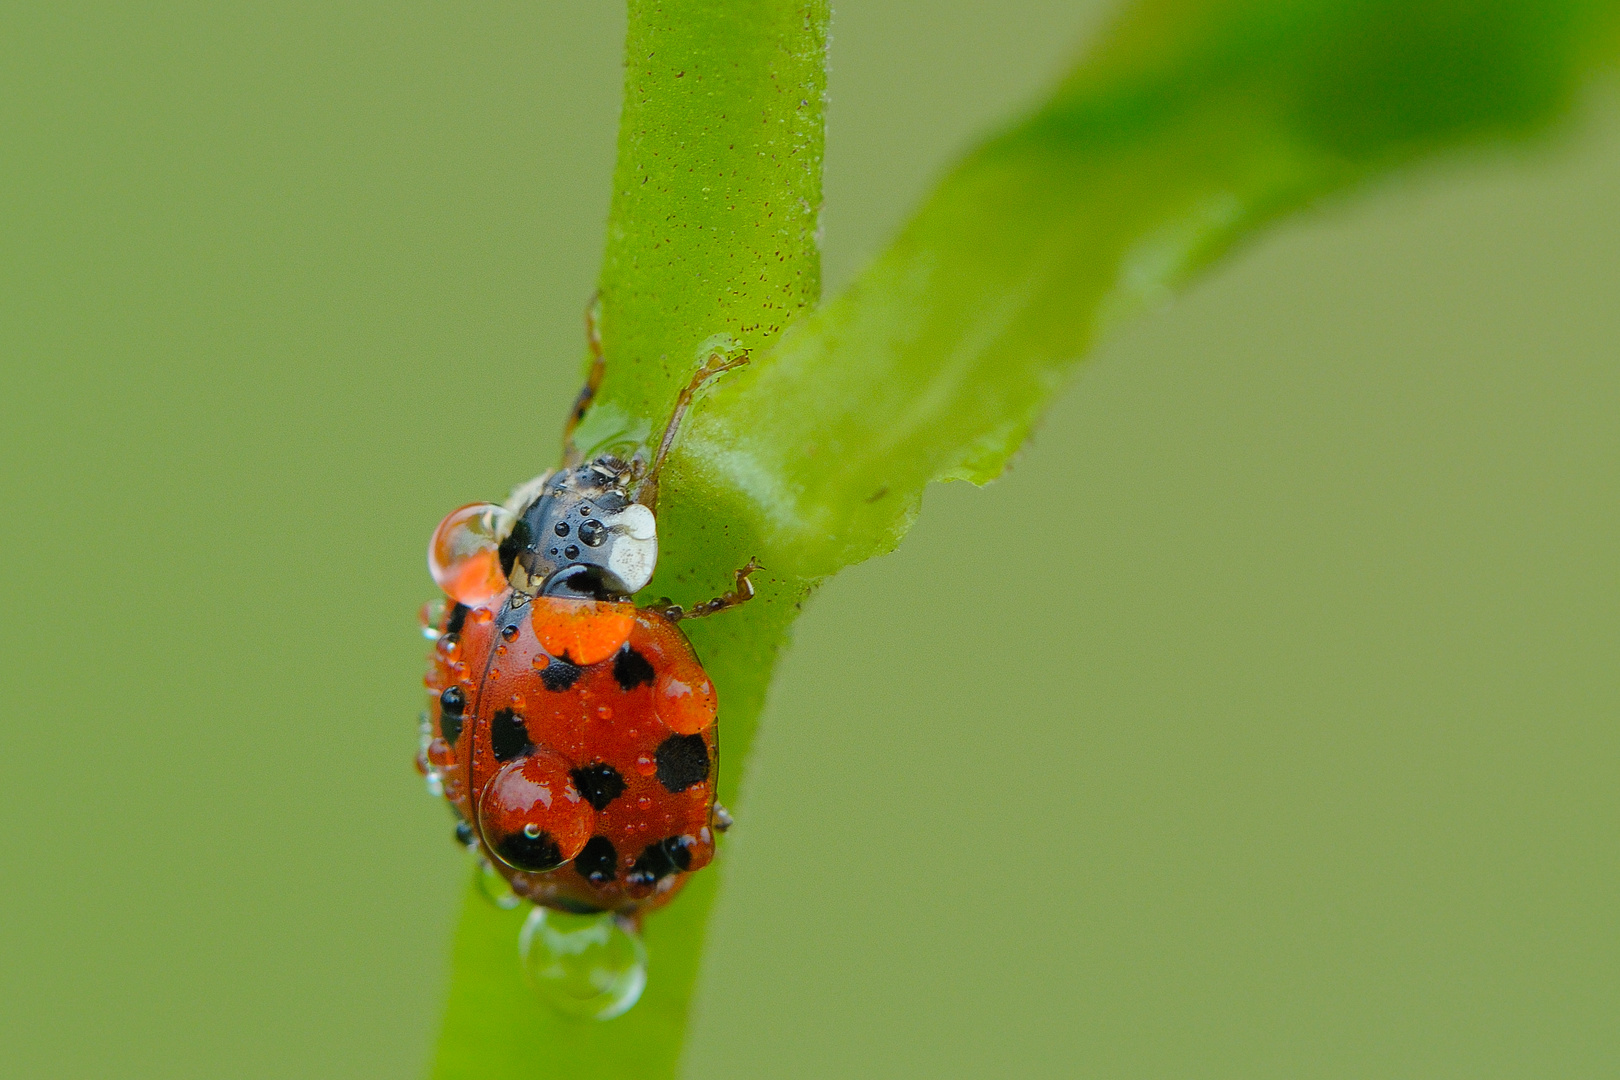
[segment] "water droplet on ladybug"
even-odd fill
[[[520,712],[523,710],[526,704],[526,698],[523,693],[520,692],[511,694],[510,703],[513,709]]]
[[[580,548],[575,544],[570,544],[565,547],[563,554],[566,558],[571,560],[579,558]]]
[[[536,653],[533,657],[531,663],[534,670],[538,671],[543,670],[549,666],[550,658],[544,653]]]
[[[653,758],[646,755],[640,755],[635,762],[635,768],[638,774],[645,776],[652,776],[656,771],[656,764]]]
[[[496,504],[480,503],[461,507],[447,515],[435,530],[428,545],[428,566],[433,579],[450,598],[471,608],[482,608],[507,588],[507,582],[501,569],[497,537],[504,533],[512,515]]]
[[[512,910],[520,905],[521,899],[488,860],[479,857],[477,861],[477,882],[480,894],[496,907],[505,910]]]
[[[438,626],[442,624],[447,606],[443,599],[435,599],[424,604],[420,610],[418,617],[420,627],[424,637],[431,641],[437,641],[441,636]]]
[[[647,796],[641,796],[638,800],[637,804],[639,809],[645,811],[650,809],[652,805],[652,799]]]
[[[638,1001],[646,985],[646,949],[639,936],[629,932],[611,913],[576,916],[536,906],[527,917],[519,938],[519,950],[525,975],[543,1001],[564,1015],[579,1019],[608,1020],[623,1014]]]
[[[454,751],[448,742],[442,738],[435,738],[430,741],[426,751],[426,757],[429,764],[436,770],[441,772],[454,763]]]
[[[516,638],[519,632],[519,626],[515,623],[511,623],[502,628],[501,632],[501,636],[504,641],[509,642]]]
[[[493,617],[493,613],[487,608],[479,608],[472,612],[472,619],[477,623],[488,623]]]
[[[558,521],[554,527],[555,534],[559,537],[567,537],[570,532],[570,525],[565,521]]]
[[[683,735],[697,734],[714,723],[717,707],[717,700],[712,682],[698,669],[687,680],[664,674],[659,678],[654,691],[654,709],[658,716],[671,730]]]
[[[599,719],[606,720],[610,720],[613,716],[613,709],[609,706],[604,705],[596,707],[596,715]]]
[[[538,750],[529,755],[509,760],[485,785],[478,807],[478,820],[483,838],[495,856],[514,869],[535,873],[551,870],[574,858],[589,839],[595,817],[591,807],[574,787],[568,762],[552,751]]]
[[[504,656],[507,652],[507,648],[504,644],[496,646],[495,653],[498,656]]]
[[[600,546],[606,540],[606,529],[602,522],[594,519],[588,519],[581,523],[578,530],[578,539],[587,546],[594,547]]]

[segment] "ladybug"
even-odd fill
[[[563,466],[518,487],[505,505],[475,504],[451,512],[436,529],[429,546],[429,569],[449,598],[442,613],[428,619],[425,631],[434,641],[424,682],[430,697],[417,766],[455,811],[457,839],[491,864],[519,896],[542,906],[574,913],[611,912],[632,920],[668,901],[714,855],[715,835],[731,823],[714,796],[719,752],[716,691],[678,622],[723,611],[751,599],[754,561],[736,572],[733,592],[686,610],[667,602],[638,608],[631,597],[649,582],[657,562],[657,478],[685,414],[703,384],[748,359],[711,356],[680,395],[655,454],[582,460],[571,444],[573,429],[589,407],[604,368],[598,339],[588,334],[596,360],[567,426]]]

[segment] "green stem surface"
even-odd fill
[[[763,357],[788,324],[820,300],[820,271],[816,232],[821,203],[827,4],[757,0],[631,0],[627,35],[623,110],[600,294],[606,374],[595,403],[575,435],[582,451],[629,450],[656,442],[680,389],[715,347]],[[603,1023],[569,1021],[548,1010],[521,980],[516,949],[521,913],[498,911],[471,888],[455,938],[452,985],[433,1075],[442,1078],[550,1077],[655,1078],[675,1075],[708,917],[724,859],[695,877],[674,905],[646,920],[644,935],[650,957],[648,987],[640,1003],[623,1017]],[[686,625],[722,696],[723,745],[720,798],[732,801],[777,651],[803,588],[793,577],[755,576],[763,595],[743,609]],[[747,545],[716,545],[716,536],[741,541],[743,529],[684,507],[690,495],[686,456],[677,448],[661,483],[661,567],[645,595],[689,602],[724,593]]]

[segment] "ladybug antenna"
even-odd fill
[[[605,373],[605,360],[601,336],[601,301],[599,292],[592,296],[585,313],[586,339],[592,358],[586,381],[570,411],[565,427],[563,442],[563,468],[571,468],[580,464],[582,459],[574,443],[574,431],[590,407],[599,388]]]
[[[638,491],[636,500],[656,512],[661,470],[672,447],[680,427],[699,390],[722,373],[747,364],[750,358],[746,349],[729,358],[720,352],[713,352],[680,392],[652,462]]]

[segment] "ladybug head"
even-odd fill
[[[510,504],[517,515],[499,550],[501,564],[513,588],[518,592],[610,600],[626,598],[648,584],[658,559],[656,525],[652,511],[630,495],[637,475],[634,467],[613,457],[604,457],[575,467],[548,473],[516,491]]]

